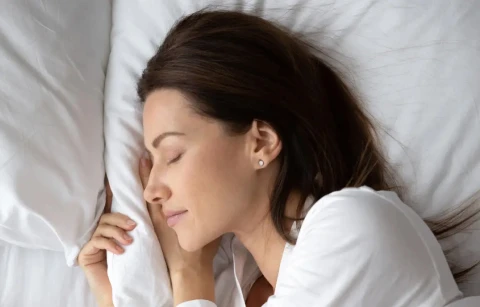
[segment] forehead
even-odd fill
[[[162,89],[151,93],[146,99],[143,112],[144,137],[146,142],[153,140],[158,134],[170,131],[186,133],[198,132],[207,122],[193,111],[186,97],[180,91],[172,89]]]
[[[191,117],[192,113],[187,100],[178,90],[168,89],[162,89],[151,93],[146,99],[144,107],[143,116],[144,124],[151,124],[155,123],[160,124],[170,125],[186,118]]]
[[[180,91],[172,89],[162,89],[153,92],[147,96],[144,107],[144,114],[143,112],[144,121],[149,121],[149,120],[159,116],[164,117],[163,120],[166,121],[173,116],[175,117],[186,116],[189,110],[188,102],[186,98]]]

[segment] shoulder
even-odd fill
[[[283,257],[274,297],[271,306],[294,306],[299,296],[305,301],[304,306],[398,306],[398,302],[408,302],[407,306],[439,306],[459,293],[452,279],[451,288],[439,284],[439,263],[447,271],[446,260],[436,261],[443,256],[440,249],[431,249],[435,238],[426,236],[427,229],[422,220],[393,193],[373,190],[368,188],[349,188],[328,195],[317,201],[310,209],[301,226],[295,246],[286,250]],[[445,288],[450,292],[444,293]],[[290,304],[279,304],[286,302]]]
[[[421,218],[417,215],[393,193],[373,190],[368,188],[349,188],[328,195],[317,201],[310,209],[301,226],[295,246],[285,251],[275,292],[287,296],[291,293],[292,301],[300,295],[309,299],[309,306],[319,305],[352,306],[394,306],[399,302],[410,302],[409,306],[439,306],[439,302],[445,301],[443,290],[439,284],[439,264],[448,271],[445,260],[439,260],[443,255],[440,248],[430,248],[438,245],[433,236],[425,234],[429,231]],[[452,282],[452,296],[457,295],[458,291]],[[373,291],[376,295],[364,295]]]
[[[376,263],[377,268],[387,270],[394,265],[402,267],[410,266],[411,261],[424,265],[431,266],[431,244],[439,245],[421,218],[417,215],[392,192],[376,191],[365,187],[360,188],[349,188],[327,195],[315,203],[311,208],[301,226],[293,254],[303,259],[307,255],[313,260],[325,263],[334,266],[339,259],[353,263]],[[415,259],[410,258],[415,254]]]
[[[378,192],[366,187],[361,188],[347,188],[327,195],[316,202],[308,212],[302,225],[301,232],[307,232],[310,230],[318,228],[327,228],[348,227],[349,233],[356,234],[363,234],[368,233],[374,235],[379,231],[393,228],[392,219],[402,224],[407,225],[412,222],[406,217],[409,209],[405,204],[403,204],[394,192]]]
[[[352,260],[361,258],[383,263],[395,261],[403,261],[402,257],[413,248],[424,251],[427,258],[429,253],[425,250],[424,237],[418,230],[425,227],[424,222],[392,192],[379,192],[365,187],[360,188],[349,188],[327,195],[315,203],[308,212],[300,228],[294,254],[301,255],[307,254],[316,255],[324,260],[329,258],[333,261],[340,256]]]

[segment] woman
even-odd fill
[[[252,254],[263,275],[250,292],[249,304],[266,303],[268,307],[285,306],[446,306],[462,298],[440,246],[431,230],[393,191],[394,181],[378,148],[372,123],[337,74],[314,54],[312,48],[288,32],[260,18],[233,12],[199,12],[182,19],[170,32],[155,56],[150,60],[138,84],[138,93],[144,104],[144,139],[150,158],[142,160],[141,173],[151,216],[168,265],[176,306],[215,306],[212,262],[221,236],[232,231]],[[111,288],[106,274],[105,249],[119,255],[124,251],[121,245],[135,244],[127,233],[135,227],[134,222],[120,214],[104,214],[91,241],[80,252],[79,261],[101,306],[111,305]]]

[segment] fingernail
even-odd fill
[[[137,224],[132,220],[127,220],[126,224],[127,222],[127,226],[128,225],[132,226]]]
[[[129,241],[133,240],[132,239],[129,235],[125,234],[124,233],[123,237],[125,240]]]
[[[124,251],[123,248],[117,245],[116,248],[117,251],[119,252],[123,252]]]

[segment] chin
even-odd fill
[[[183,249],[188,252],[194,252],[204,247],[207,244],[199,244],[200,241],[195,238],[194,236],[191,236],[187,239],[185,239],[181,237],[178,237],[179,243],[179,244],[182,248]]]
[[[190,253],[195,252],[205,246],[206,245],[201,245],[191,240],[187,240],[186,242],[182,241],[179,241],[180,245],[185,251],[190,252]]]

